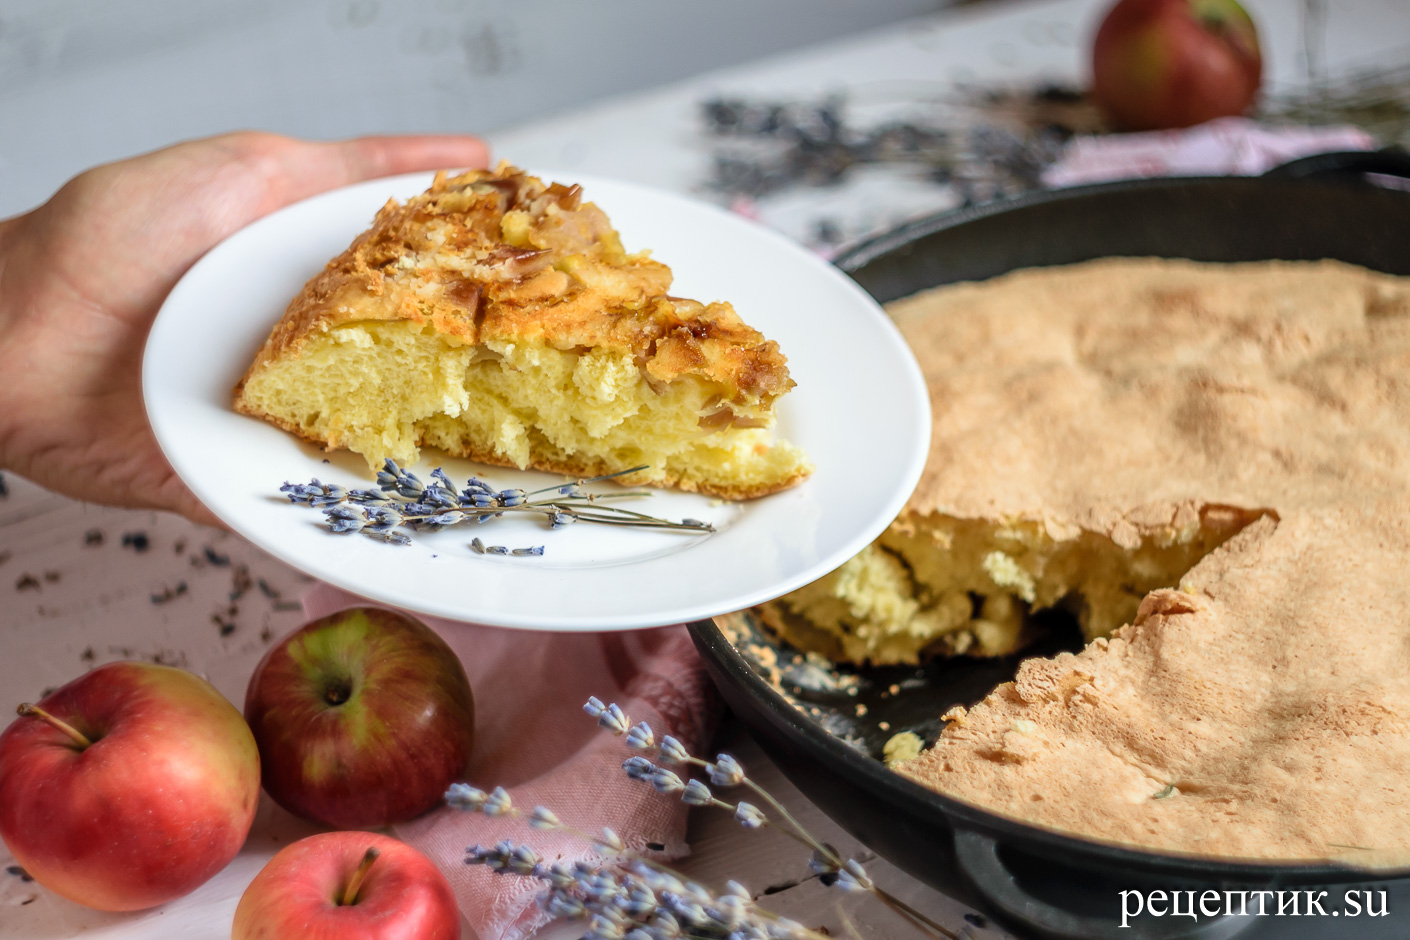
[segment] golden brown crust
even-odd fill
[[[1332,262],[1208,266],[1185,262],[1126,259],[1014,274],[905,301],[892,311],[921,359],[933,395],[935,433],[925,478],[907,509],[978,519],[1033,518],[1065,538],[1078,529],[1102,533],[1123,544],[1175,517],[1191,501],[1268,512],[1191,568],[1177,589],[1149,593],[1133,623],[1077,654],[1031,660],[975,708],[955,710],[936,747],[898,769],[923,784],[986,808],[1055,829],[1171,851],[1284,859],[1332,857],[1356,865],[1402,864],[1410,854],[1410,605],[1410,381],[1410,282]]]
[[[438,333],[464,343],[543,341],[558,349],[589,348],[630,352],[648,382],[667,383],[684,376],[697,376],[721,387],[723,400],[746,405],[767,405],[794,385],[778,346],[744,323],[728,303],[704,304],[668,295],[672,274],[664,264],[625,252],[603,211],[582,200],[578,186],[547,185],[504,163],[494,171],[473,171],[451,178],[439,173],[430,190],[401,204],[391,200],[378,213],[372,227],[309,282],[289,306],[235,391],[235,409],[251,414],[240,393],[250,376],[274,359],[295,354],[310,337],[353,321],[402,320],[430,324]]]

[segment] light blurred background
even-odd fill
[[[320,139],[385,132],[469,132],[488,136],[500,155],[528,166],[630,178],[666,188],[690,190],[754,214],[810,244],[849,240],[902,218],[1037,186],[1035,175],[1072,133],[1084,133],[1089,113],[1053,113],[1038,98],[1046,86],[1076,96],[1086,86],[1091,36],[1112,0],[717,0],[706,3],[609,0],[0,0],[0,217],[30,208],[85,167],[193,137],[249,127]],[[1264,56],[1264,92],[1259,117],[1285,124],[1358,124],[1390,143],[1410,125],[1410,0],[1244,0],[1258,25]],[[875,185],[873,167],[851,164],[826,180],[828,159],[850,159],[831,140],[805,154],[813,163],[809,180],[752,180],[809,147],[830,100],[849,140],[892,121],[906,132],[939,133],[938,150],[901,155],[912,164]],[[730,132],[712,119],[708,103],[718,99],[789,108],[786,144]],[[817,216],[839,187],[854,189],[848,199],[900,207],[838,226]],[[1337,110],[1308,108],[1307,89],[1320,82],[1340,95]],[[1043,136],[1045,122],[1061,125],[1058,137]]]
[[[565,110],[607,95],[640,89],[751,59],[859,32],[949,6],[949,0],[717,0],[698,4],[654,0],[0,0],[0,215],[41,202],[58,184],[89,164],[161,146],[178,139],[249,127],[319,138],[402,131],[467,131],[481,134]]]

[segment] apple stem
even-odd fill
[[[358,892],[371,866],[380,854],[378,849],[370,846],[366,851],[360,864],[354,873],[342,897],[342,906],[355,905]]]
[[[93,742],[86,736],[71,725],[39,707],[28,703],[22,703],[17,708],[17,713],[24,717],[35,717],[40,719],[68,735],[79,747],[84,748],[91,746]]]

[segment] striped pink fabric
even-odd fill
[[[486,790],[503,785],[525,814],[538,804],[552,809],[566,824],[591,833],[608,826],[631,845],[664,845],[663,858],[685,855],[686,806],[626,777],[619,767],[630,751],[580,710],[590,695],[620,705],[634,721],[647,721],[658,735],[673,734],[695,752],[707,745],[717,711],[713,692],[684,627],[617,633],[555,633],[498,629],[423,617],[462,658],[476,701],[475,746],[466,782]],[[496,818],[442,808],[395,828],[395,834],[427,854],[449,878],[467,920],[481,940],[518,940],[548,922],[535,903],[539,885],[532,880],[463,865],[465,847],[478,843],[488,846],[502,839],[528,843],[545,859],[569,862],[592,856],[591,847],[562,834],[533,831],[519,819]],[[326,585],[317,585],[304,598],[305,613],[312,619],[366,601]]]

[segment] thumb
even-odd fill
[[[421,135],[371,136],[331,142],[309,142],[267,133],[244,132],[213,139],[239,162],[253,167],[264,182],[264,204],[257,209],[260,216],[289,204],[332,189],[370,179],[402,173],[453,168],[482,168],[488,164],[488,149],[484,142],[469,135]]]

